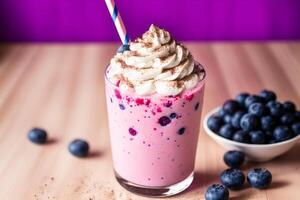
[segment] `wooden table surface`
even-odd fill
[[[26,44],[0,45],[0,200],[36,200],[40,199],[51,200],[98,200],[119,199],[142,200],[147,198],[137,196],[124,190],[114,179],[112,164],[104,94],[103,79],[104,68],[116,50],[118,44]],[[258,92],[263,88],[267,88],[277,91],[280,99],[295,101],[300,107],[300,43],[295,42],[283,43],[186,43],[196,59],[206,67],[207,73],[207,81],[203,114],[222,103],[226,99],[234,96],[240,91]],[[245,166],[245,171],[254,166],[267,167],[273,174],[274,181],[272,187],[266,190],[259,191],[248,187],[241,191],[230,193],[231,199],[272,200],[300,200],[300,143],[286,154],[270,162],[254,164],[250,163]],[[211,140],[201,128],[197,154],[196,171],[196,179],[190,188],[182,194],[167,199],[182,199],[193,200],[204,199],[204,193],[208,185],[218,182],[219,175],[226,167],[222,160],[224,150]],[[79,159],[70,155],[67,149],[68,143],[73,139],[78,137],[88,139],[91,146],[91,157],[84,159]],[[47,129],[50,136],[50,142],[45,145],[34,145],[27,140],[27,133],[29,129],[36,126]]]

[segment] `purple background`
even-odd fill
[[[300,0],[150,0],[146,1],[142,0],[116,0],[120,12],[127,27],[129,35],[134,38],[144,32],[152,22],[170,31],[174,37],[180,40],[247,40],[300,39]],[[119,41],[117,34],[105,4],[103,0],[0,0],[0,41],[52,41],[56,42],[65,41]]]

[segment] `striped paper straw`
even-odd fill
[[[105,0],[107,6],[114,23],[114,24],[116,28],[120,38],[123,44],[128,44],[129,40],[129,36],[128,36],[127,32],[120,15],[118,11],[117,7],[114,1],[115,0]]]

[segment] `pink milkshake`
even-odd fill
[[[108,115],[114,168],[117,180],[127,189],[138,194],[152,196],[167,196],[176,194],[187,188],[192,183],[195,161],[195,157],[198,139],[201,111],[203,103],[204,83],[205,72],[202,66],[194,61],[189,51],[182,45],[174,41],[168,32],[152,25],[142,37],[130,43],[130,50],[119,53],[113,58],[106,71],[105,79]]]

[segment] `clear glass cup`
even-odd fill
[[[195,88],[185,91],[174,97],[167,97],[156,94],[145,96],[140,96],[132,92],[121,92],[118,87],[109,81],[105,73],[105,85],[110,137],[111,143],[113,162],[116,179],[126,189],[137,194],[146,196],[157,197],[169,196],[174,195],[186,189],[192,183],[194,176],[194,170],[196,151],[198,140],[201,112],[203,103],[204,87],[204,78]],[[200,70],[201,64],[197,64]]]

